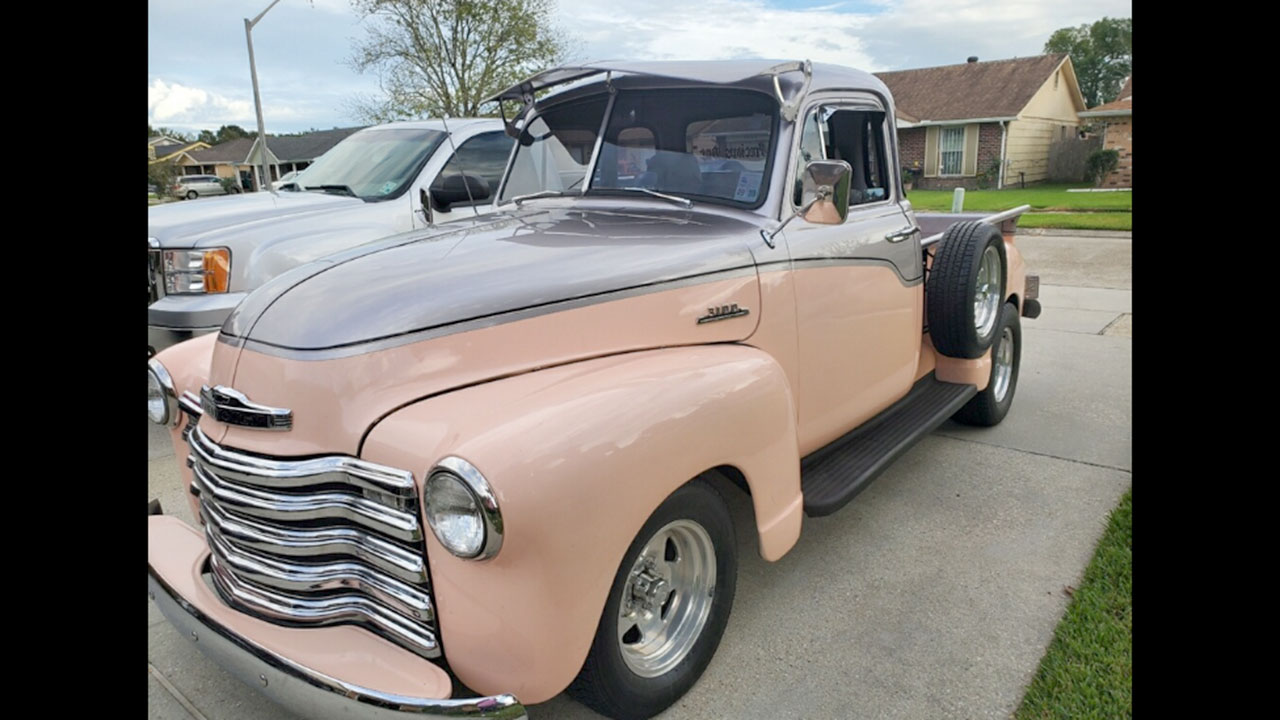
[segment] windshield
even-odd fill
[[[776,100],[757,92],[734,89],[701,88],[688,89],[622,90],[616,94],[587,194],[615,194],[648,190],[684,198],[752,208],[761,206],[767,192],[778,110]],[[581,192],[608,99],[603,96],[552,108],[532,119],[523,133],[501,201],[537,193]]]
[[[442,132],[426,129],[398,128],[384,128],[361,131],[346,138],[320,157],[297,178],[303,189],[351,194],[365,200],[374,201],[395,198],[405,192],[425,162],[444,137]]]

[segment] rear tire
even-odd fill
[[[991,372],[986,388],[975,396],[954,415],[953,419],[963,424],[981,426],[993,426],[1001,422],[1010,409],[1016,388],[1020,365],[1021,345],[1020,317],[1017,307],[1012,303],[1005,303],[1002,308],[1000,320],[997,324],[996,340],[992,348]]]
[[[982,356],[993,343],[1006,288],[1006,258],[1003,238],[997,227],[974,221],[955,223],[948,228],[932,261],[926,288],[926,308],[929,331],[934,347],[944,356],[960,358],[976,358]]]
[[[186,199],[193,200],[198,198],[198,193],[193,190],[186,192]]]
[[[737,549],[732,520],[723,499],[706,479],[697,478],[676,490],[650,516],[623,558],[604,608],[595,637],[581,671],[566,691],[581,703],[615,720],[643,720],[665,710],[693,686],[709,663],[721,639],[731,610],[736,584]]]

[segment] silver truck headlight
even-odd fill
[[[163,250],[162,255],[162,268],[166,295],[201,293],[224,293],[229,291],[230,259],[230,251],[226,247],[194,250]]]
[[[152,422],[163,425],[176,421],[178,412],[178,401],[175,387],[170,375],[161,363],[153,358],[148,361],[148,416]]]
[[[464,559],[485,559],[495,556],[501,547],[503,538],[503,523],[496,497],[484,476],[467,461],[454,456],[443,458],[431,471],[424,484],[423,501],[427,521],[440,543],[453,554]]]

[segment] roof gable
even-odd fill
[[[926,121],[1016,117],[1068,56],[1064,53],[878,73],[877,77],[889,87],[898,111]]]

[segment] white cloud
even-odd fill
[[[1023,0],[871,0],[867,2],[814,2],[814,7],[790,9],[772,7],[764,0],[704,0],[696,4],[671,3],[660,0],[560,0],[556,22],[580,42],[574,59],[728,59],[737,57],[804,58],[874,71],[959,63],[975,53],[985,60],[1039,54],[1049,35],[1058,28],[1091,22],[1104,16],[1131,17],[1132,0],[1076,0],[1070,3]]]
[[[872,62],[855,34],[867,23],[867,16],[838,11],[838,5],[798,10],[771,8],[761,0],[707,0],[694,4],[678,4],[655,0],[604,3],[597,0],[560,0],[556,19],[562,28],[582,42],[575,59],[643,59],[647,60],[726,59],[745,57],[802,58],[866,68]]]
[[[155,78],[150,83],[148,93],[149,123],[182,127],[195,126],[202,127],[217,126],[228,123],[243,123],[254,118],[252,106],[248,100],[229,97],[225,95]]]

